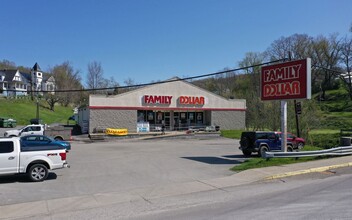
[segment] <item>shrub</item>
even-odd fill
[[[228,138],[239,139],[241,138],[241,134],[243,130],[221,130],[221,136],[224,137]]]
[[[335,147],[339,146],[340,138],[340,134],[338,133],[314,133],[308,135],[307,144],[311,145],[315,147],[326,149]]]

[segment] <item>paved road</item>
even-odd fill
[[[277,219],[283,220],[312,219],[351,219],[352,213],[350,206],[352,193],[351,189],[352,179],[352,167],[336,169],[331,172],[314,173],[308,174],[276,180],[257,183],[239,187],[225,188],[226,192],[208,192],[186,197],[183,196],[184,204],[172,205],[154,210],[151,207],[147,210],[137,214],[122,219],[137,220],[189,219],[196,220],[211,219],[215,220],[252,219],[258,220]],[[153,201],[153,207],[162,206],[162,201]],[[111,219],[117,216],[115,212],[110,213],[114,213]]]
[[[225,177],[234,174],[228,169],[245,160],[238,148],[238,142],[231,139],[222,138],[218,136],[214,137],[203,136],[198,138],[186,139],[179,138],[168,140],[164,139],[156,140],[125,140],[110,142],[82,143],[72,142],[72,149],[68,155],[68,160],[71,165],[71,169],[60,169],[49,175],[49,180],[39,183],[31,183],[24,177],[14,176],[0,177],[0,205],[4,205],[62,198],[113,192],[117,193],[140,189],[148,187],[152,189],[167,185]]]
[[[285,177],[299,174],[315,172],[322,172],[340,167],[352,167],[352,156],[339,157],[289,165],[249,170],[235,174],[228,169],[245,160],[238,148],[238,141],[206,135],[206,136],[190,136],[167,139],[148,140],[126,139],[113,142],[89,143],[74,142],[69,158],[73,167],[69,169],[57,170],[48,180],[41,183],[32,183],[21,177],[0,177],[0,219],[69,219],[109,219],[130,218],[134,217],[138,219],[142,217],[154,219],[155,216],[176,219],[190,218],[207,219],[212,217],[216,219],[218,214],[225,219],[242,219],[256,219],[263,212],[270,212],[273,208],[266,201],[276,207],[276,201],[281,201],[281,196],[292,189],[291,197],[309,195],[310,190],[318,189],[323,193],[325,188],[332,189],[327,185],[318,188],[319,180],[306,184],[309,190],[299,194],[303,185],[287,184]],[[348,189],[351,180],[338,179],[346,184],[331,183],[343,187],[343,191],[338,194],[347,196],[335,197],[331,205],[336,201],[340,201],[343,209],[339,209],[335,215],[324,214],[329,219],[333,216],[343,219],[344,215],[338,215],[349,203],[345,202],[350,196]],[[310,201],[301,210],[294,200],[286,200],[293,205],[293,210],[299,209],[300,218],[304,219],[306,207]],[[265,215],[264,219],[284,216],[282,212],[273,212]],[[290,206],[280,206],[280,210],[292,211]],[[318,197],[320,201],[329,200],[332,194],[325,197]],[[216,215],[212,215],[211,211],[213,206],[217,206]],[[314,212],[307,212],[311,217],[318,213],[319,209]],[[259,206],[259,212],[254,211],[257,203],[264,206]],[[263,184],[257,182],[265,179],[269,180]],[[247,208],[243,203],[255,205]],[[295,219],[293,215],[286,219]],[[333,213],[333,209],[325,209]],[[322,205],[318,201],[315,205]],[[352,213],[346,212],[349,217]],[[261,199],[265,202],[260,203]]]

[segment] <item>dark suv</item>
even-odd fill
[[[249,156],[254,152],[258,152],[258,155],[261,156],[263,155],[265,151],[281,151],[281,140],[280,136],[278,132],[268,131],[245,131],[247,132],[242,132],[241,136],[240,145],[239,149],[242,150],[242,151],[245,156]],[[291,142],[287,142],[287,151],[291,152],[295,149],[293,144]]]

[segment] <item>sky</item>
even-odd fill
[[[100,62],[104,72],[104,77],[108,79],[112,77],[121,85],[129,78],[136,84],[140,84],[177,77],[183,78],[212,73],[228,68],[236,68],[247,52],[263,52],[277,39],[295,34],[306,34],[313,37],[321,35],[326,36],[336,33],[342,36],[350,34],[349,29],[352,23],[352,0],[185,0],[62,0],[58,1],[40,0],[1,0],[0,26],[3,31],[0,35],[0,60],[9,60],[19,66],[32,67],[37,61],[43,71],[67,61],[80,72],[83,85],[86,80],[88,65],[92,61]]]

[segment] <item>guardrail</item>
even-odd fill
[[[262,157],[265,158],[297,158],[302,157],[321,156],[325,156],[332,155],[337,156],[348,155],[352,154],[352,145],[350,146],[346,146],[333,148],[324,150],[314,151],[309,151],[289,152],[265,152]]]

